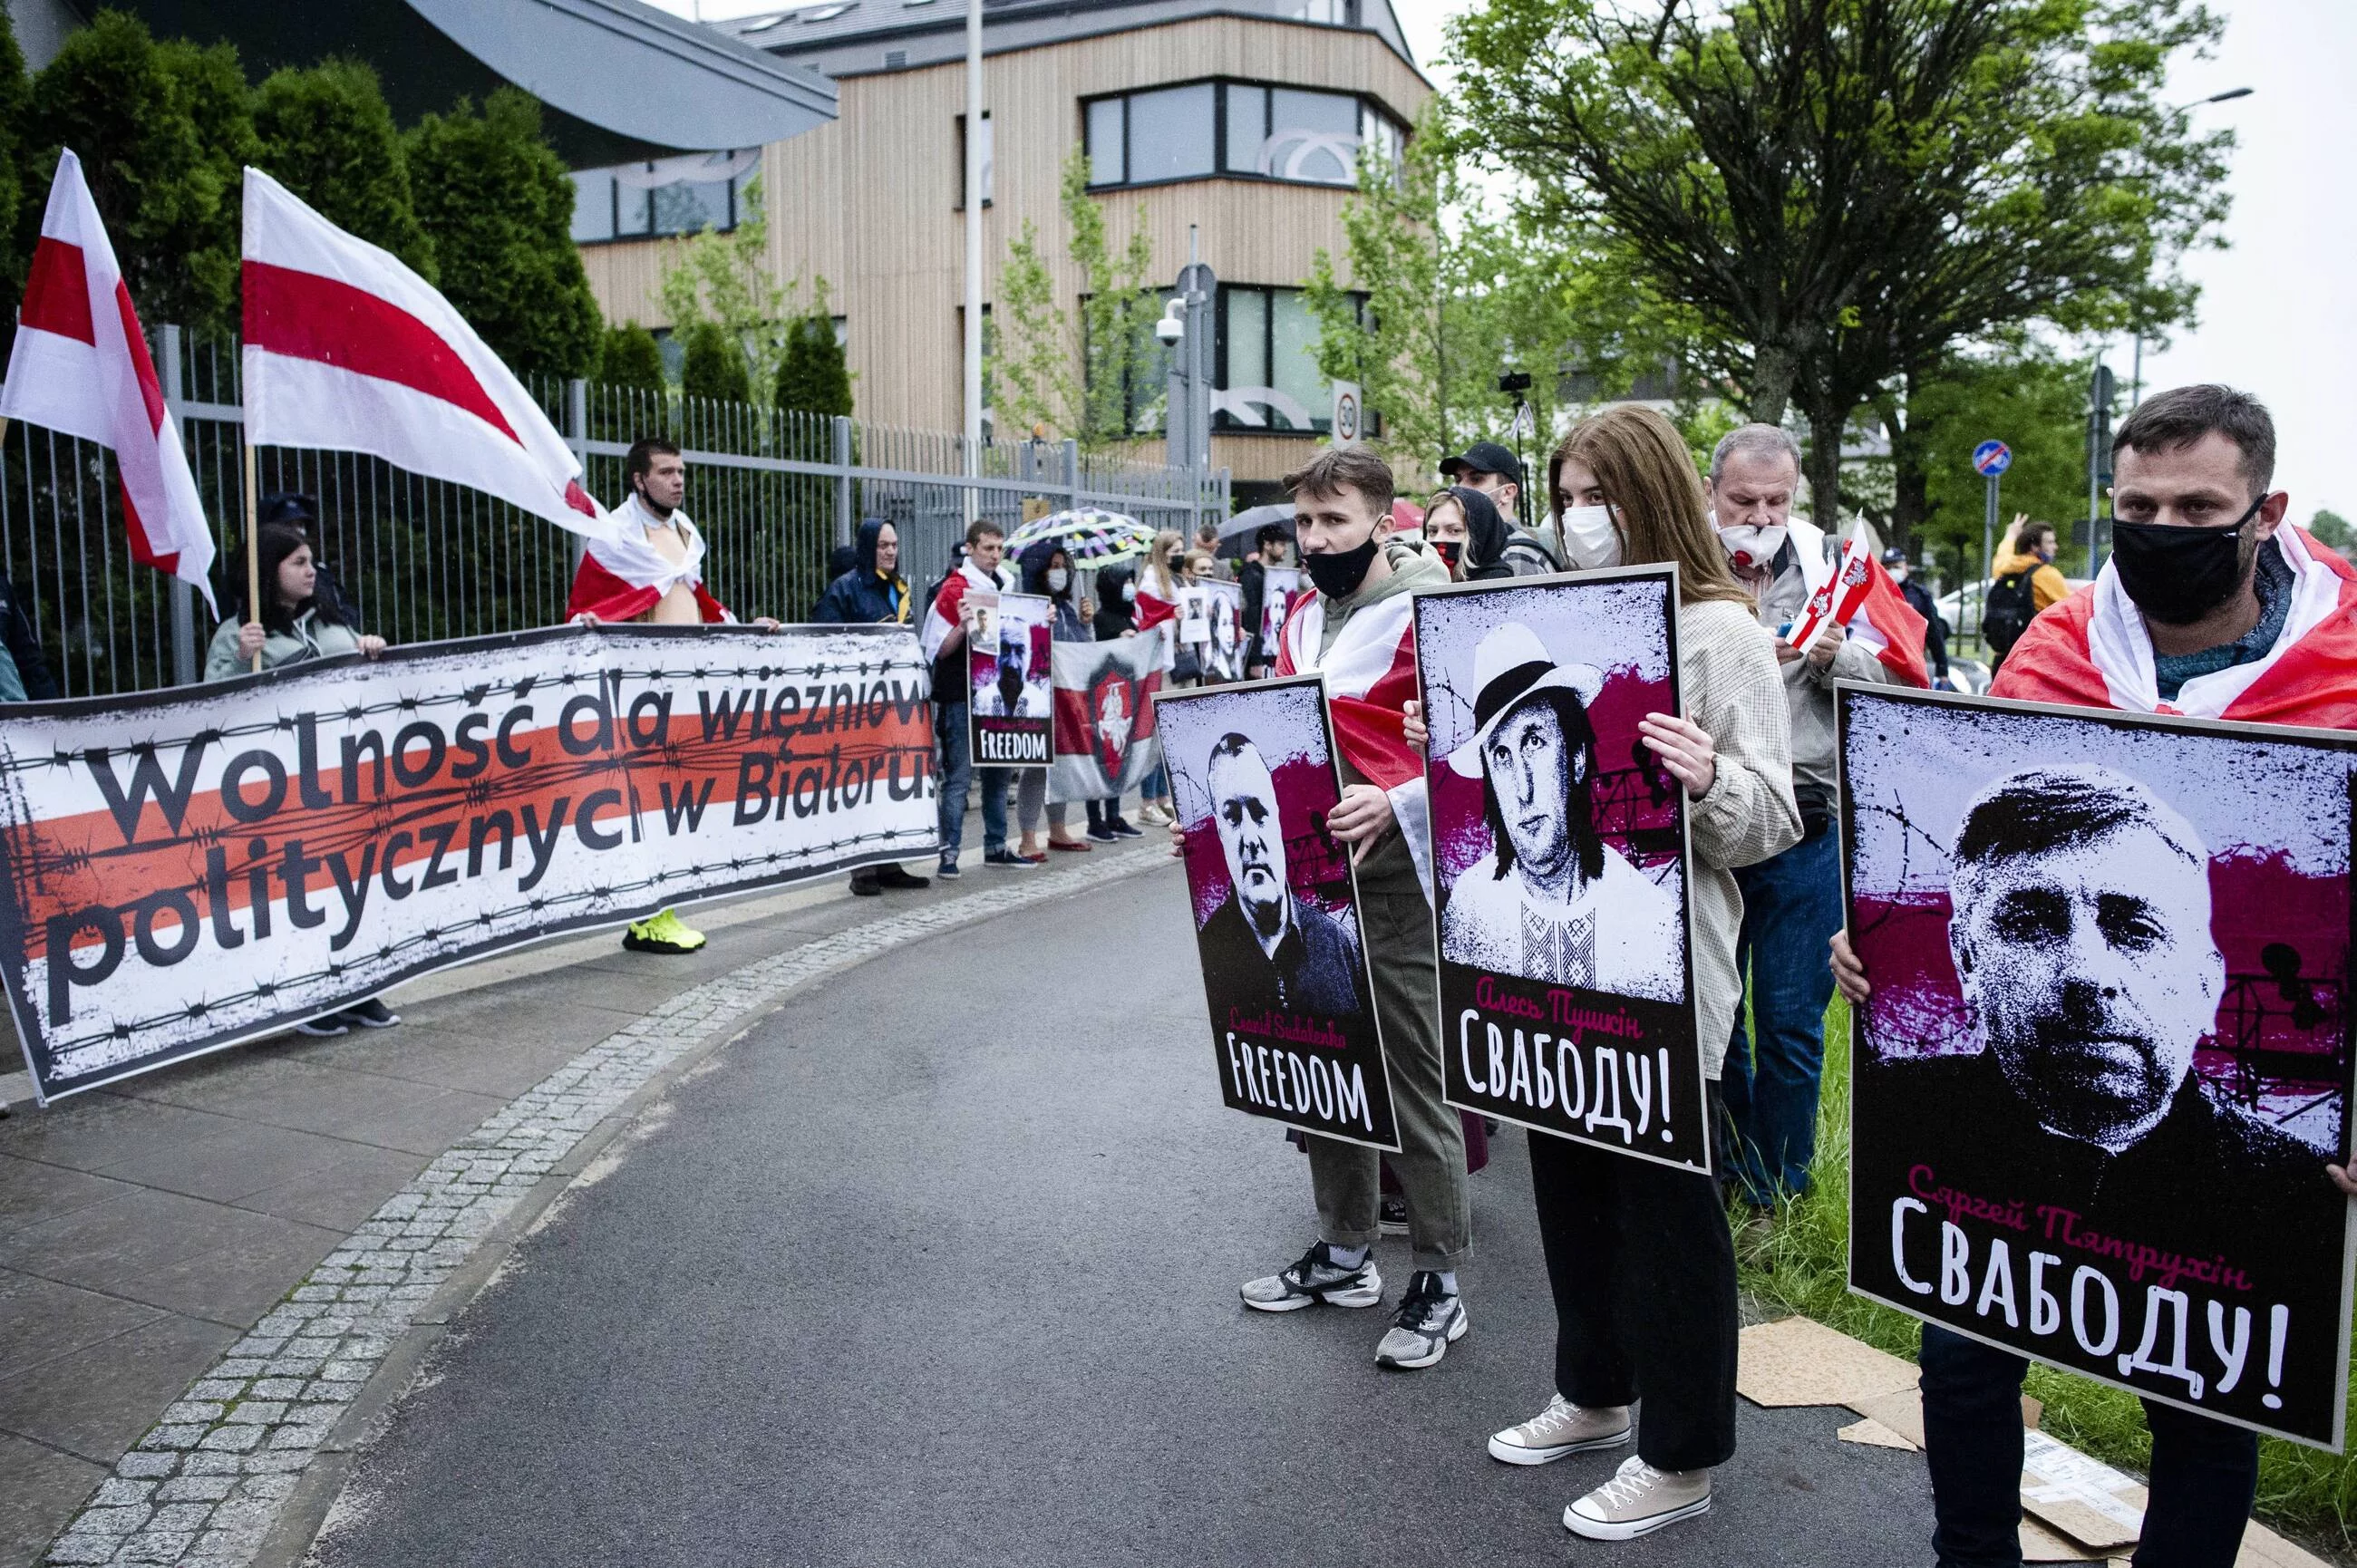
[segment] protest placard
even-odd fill
[[[1536,585],[1478,584],[1422,593],[1415,600],[1417,664],[1431,736],[1427,766],[1446,1098],[1462,1108],[1663,1163],[1708,1171],[1709,1130],[1688,942],[1686,813],[1684,792],[1638,736],[1645,714],[1679,712],[1674,570],[1646,566]]]
[[[45,1101],[290,1026],[416,975],[547,936],[641,918],[671,904],[927,853],[936,837],[927,668],[913,635],[902,627],[677,628],[605,626],[402,647],[372,663],[355,655],[210,685],[0,709],[0,972],[38,1093]]]
[[[1851,1285],[1859,1292],[1949,1328],[2199,1412],[2335,1450],[2341,1445],[2349,1335],[2350,1208],[2323,1168],[2346,1155],[2351,1067],[2352,789],[2357,736],[2042,706],[1844,684],[1838,698],[1848,929],[1874,990],[1852,1015]]]
[[[1163,695],[1157,705],[1157,723],[1185,845],[1185,862],[1223,1099],[1230,1107],[1318,1133],[1395,1151],[1399,1145],[1349,855],[1326,829],[1326,816],[1340,798],[1333,740],[1321,681],[1306,677]]]
[[[975,766],[1049,767],[1052,759],[1052,639],[1053,600],[1047,596],[1001,593],[994,605],[974,608],[968,638],[970,754]]]

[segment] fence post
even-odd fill
[[[1066,439],[1062,445],[1063,490],[1068,510],[1077,510],[1081,506],[1080,460],[1077,440]]]
[[[833,416],[833,462],[837,470],[834,479],[835,542],[839,545],[852,544],[855,538],[853,482],[850,471],[853,462],[852,421],[848,416]]]
[[[167,585],[174,684],[196,684],[199,675],[193,586],[174,575]],[[163,363],[161,380],[167,414],[173,421],[174,432],[186,448],[187,434],[182,411],[184,392],[182,355],[183,333],[179,326],[166,324],[159,330]]]
[[[581,467],[584,491],[588,490],[588,424],[586,378],[575,377],[568,381],[566,406],[567,442]],[[586,537],[576,532],[571,539],[572,570],[577,575],[586,549]]]

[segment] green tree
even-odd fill
[[[761,181],[756,177],[740,192],[738,222],[726,232],[709,227],[668,249],[658,291],[673,331],[685,337],[693,324],[707,321],[739,346],[752,385],[774,386],[785,353],[789,323],[805,312],[797,308],[800,279],[778,280],[769,271],[766,206]],[[823,314],[827,285],[820,278],[815,285],[818,307]]]
[[[650,392],[663,392],[669,388],[660,345],[650,329],[634,321],[608,327],[601,334],[593,378],[605,385],[629,388]]]
[[[10,16],[0,6],[0,288],[18,296],[29,267],[30,243],[18,222],[11,221],[25,209],[27,185],[37,185],[42,200],[46,199],[48,177],[45,172],[35,181],[23,156],[30,88]],[[34,232],[38,231],[38,206],[33,211]],[[12,327],[0,337],[14,337]]]
[[[716,324],[707,320],[693,321],[681,335],[684,349],[680,388],[685,396],[742,403],[751,402],[750,371],[743,349]]]
[[[1954,553],[1960,578],[1981,576],[1986,482],[1972,467],[1971,454],[1981,442],[1998,438],[2011,448],[2013,461],[2000,481],[1999,542],[2018,512],[2055,524],[2068,552],[2072,522],[2086,512],[2085,402],[2090,363],[2028,351],[1975,358],[1953,357],[1916,381],[1903,400],[1885,399],[1884,422],[1892,433],[1894,481],[1899,491],[1921,484],[1919,515],[1900,522],[1904,508],[1895,503],[1886,533],[1910,551],[1922,540]]]
[[[570,231],[575,193],[565,163],[544,139],[538,102],[514,88],[500,88],[478,109],[464,100],[449,114],[429,114],[404,137],[415,207],[436,259],[441,291],[490,347],[521,374],[586,375],[597,352],[601,319]]]
[[[264,80],[253,94],[253,126],[259,147],[258,165],[339,227],[390,252],[430,282],[437,275],[432,248],[417,215],[405,150],[373,69],[357,60],[329,60],[307,69],[282,69]]]
[[[852,379],[842,345],[837,340],[832,317],[823,309],[795,318],[788,327],[783,352],[773,385],[775,405],[782,410],[828,416],[848,416],[853,411]]]
[[[254,152],[245,87],[228,46],[203,48],[179,42],[156,43],[138,18],[108,9],[66,40],[58,56],[33,79],[25,116],[27,151],[19,184],[19,254],[29,255],[61,146],[76,150],[134,299],[145,323],[224,328],[233,324],[239,260],[237,188],[241,166]]]
[[[1060,192],[1067,259],[1082,277],[1077,319],[1060,304],[1051,266],[1034,226],[1027,221],[1001,270],[995,304],[990,400],[1000,433],[1014,434],[1042,427],[1093,454],[1126,445],[1151,426],[1161,400],[1161,359],[1152,335],[1161,299],[1155,287],[1153,250],[1142,203],[1132,220],[1127,242],[1115,252],[1103,205],[1089,193],[1087,157],[1077,147],[1063,166]]]
[[[1695,328],[1695,369],[1727,384],[1752,417],[1777,423],[1795,405],[1810,424],[1809,477],[1818,516],[1839,516],[1839,439],[1854,413],[1888,383],[1932,369],[1956,346],[2041,322],[2071,330],[2158,326],[2185,317],[2196,295],[2175,265],[2187,248],[2212,242],[2227,205],[2221,182],[2231,134],[2190,134],[2186,115],[2158,100],[2172,55],[2213,42],[2222,23],[2193,0],[1764,0],[1687,10],[1670,0],[1646,9],[1599,0],[1497,0],[1451,23],[1469,146],[1522,177],[1521,203],[1546,232],[1607,245]]]
[[[2330,510],[2319,510],[2312,517],[2307,526],[2309,532],[2329,548],[2346,554],[2357,543],[2357,531],[2341,515]]]

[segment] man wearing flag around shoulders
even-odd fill
[[[1727,435],[1714,451],[1707,482],[1713,521],[1739,583],[1754,596],[1760,620],[1775,637],[1792,721],[1793,788],[1805,832],[1802,843],[1736,874],[1744,902],[1737,968],[1748,976],[1749,1037],[1740,1004],[1720,1085],[1731,1133],[1728,1179],[1763,1224],[1781,1197],[1805,1192],[1813,1151],[1823,1061],[1823,1017],[1834,986],[1824,944],[1843,920],[1838,847],[1833,829],[1835,780],[1834,683],[1838,680],[1924,685],[1928,680],[1899,673],[1910,654],[1917,671],[1923,668],[1922,632],[1916,628],[1910,649],[1830,619],[1805,652],[1782,634],[1835,575],[1822,530],[1791,516],[1801,474],[1799,446],[1781,427],[1754,423]]]
[[[1360,918],[1373,982],[1373,1002],[1388,1060],[1402,1149],[1387,1157],[1406,1195],[1414,1272],[1391,1328],[1376,1348],[1379,1364],[1406,1369],[1434,1365],[1468,1328],[1456,1273],[1471,1244],[1462,1126],[1458,1112],[1444,1103],[1433,919],[1422,863],[1428,853],[1424,763],[1403,736],[1405,707],[1417,691],[1410,594],[1450,580],[1437,557],[1376,534],[1394,499],[1389,467],[1362,446],[1326,451],[1286,480],[1295,496],[1297,543],[1316,593],[1293,609],[1281,634],[1275,673],[1325,677],[1343,789],[1327,824],[1357,865]],[[1269,1313],[1319,1305],[1364,1308],[1381,1304],[1383,1284],[1371,1254],[1378,1232],[1379,1155],[1374,1149],[1308,1133],[1306,1139],[1321,1238],[1285,1271],[1242,1286],[1245,1305]]]
[[[639,621],[661,625],[725,623],[734,618],[707,590],[701,576],[705,542],[683,509],[687,472],[680,447],[666,440],[644,436],[632,444],[625,461],[630,497],[604,519],[605,528],[590,538],[576,572],[567,612],[576,624],[594,626],[605,621]],[[685,954],[705,946],[706,939],[666,909],[628,927],[622,943],[628,950]],[[780,623],[771,618],[758,618],[750,624],[774,630]]]
[[[2255,397],[2218,385],[2196,385],[2162,392],[2142,402],[2114,435],[2113,550],[2095,580],[2034,620],[2004,661],[1990,695],[2050,703],[2320,728],[2357,729],[2357,569],[2287,520],[2289,496],[2271,488],[2277,440],[2270,413]],[[1934,1550],[1942,1568],[2020,1564],[2018,1479],[2025,1450],[2019,1404],[2026,1359],[1925,1323],[1920,1350],[1925,1452],[1933,1489]],[[2254,1431],[2150,1399],[2142,1401],[2153,1446],[2139,1559],[2222,1568],[2235,1563],[2258,1484],[2258,1442]],[[1872,987],[1846,931],[1831,938],[1832,966],[1846,999],[1864,1007]],[[2357,1196],[2349,1167],[2327,1163],[2325,1171],[2344,1194]],[[2339,1219],[2317,1245],[2340,1246]]]

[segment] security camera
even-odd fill
[[[1184,299],[1173,298],[1167,302],[1165,313],[1156,325],[1155,331],[1157,340],[1167,348],[1177,345],[1184,336],[1184,325],[1181,315],[1186,306]]]

